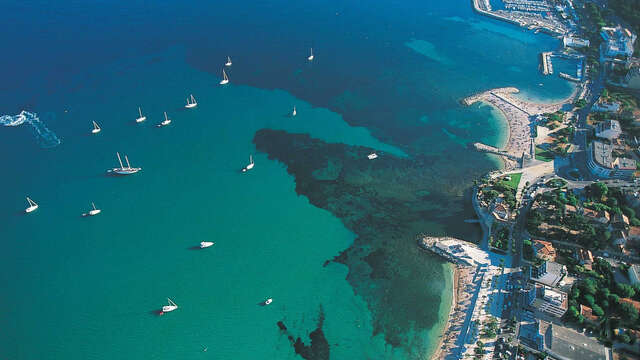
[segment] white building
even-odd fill
[[[621,179],[631,179],[636,169],[636,162],[632,159],[613,156],[613,145],[608,144],[598,141],[593,141],[588,150],[587,155],[587,166],[592,173],[599,178],[604,179],[612,178]]]
[[[638,37],[627,29],[623,29],[619,24],[616,28],[608,27],[602,27],[600,33],[603,40],[604,40],[601,46],[601,59],[607,61],[620,61],[625,62],[633,56],[634,48],[634,43]]]
[[[581,48],[587,47],[590,45],[590,41],[588,40],[575,37],[568,36],[564,36],[563,39],[563,45],[564,47]]]
[[[640,266],[636,264],[633,265],[628,268],[628,273],[631,284],[636,284],[640,282]]]
[[[617,139],[622,133],[620,123],[616,120],[607,120],[597,124],[595,128],[595,133],[596,137],[610,140]]]
[[[592,110],[592,111],[601,112],[612,112],[614,113],[619,111],[621,106],[622,105],[618,102],[615,102],[611,103],[597,103],[593,105]]]

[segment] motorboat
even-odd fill
[[[202,241],[201,243],[200,241],[200,247],[201,249],[209,247],[215,244],[215,242]]]

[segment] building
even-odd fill
[[[496,220],[502,221],[505,222],[509,220],[509,210],[507,206],[501,202],[496,202],[493,208],[492,214]]]
[[[567,47],[576,48],[582,48],[587,47],[590,45],[590,41],[585,39],[574,37],[568,36],[564,36],[563,39],[563,45],[566,49]]]
[[[598,123],[595,128],[595,133],[596,137],[611,140],[609,141],[619,138],[622,133],[620,123],[616,120],[605,120],[605,121]]]
[[[625,247],[627,241],[627,237],[624,231],[618,230],[616,230],[612,235],[612,241],[613,245],[624,248],[624,245]]]
[[[631,305],[637,310],[640,312],[640,302],[632,299],[630,298],[620,298],[620,303],[626,303]]]
[[[567,359],[592,360],[601,360],[608,359],[607,353],[607,349],[594,338],[589,337],[570,328],[564,327],[560,325],[541,322],[539,329],[544,338],[544,350],[554,358],[563,360]]]
[[[592,269],[593,259],[592,251],[580,248],[575,254],[575,258],[578,260],[579,264],[583,266],[586,269],[590,270]]]
[[[541,286],[538,292],[539,296],[535,298],[531,306],[538,312],[551,317],[560,318],[566,313],[568,306],[567,294],[559,290],[551,288],[547,286]]]
[[[625,229],[629,228],[630,222],[629,223],[629,218],[625,215],[621,213],[615,213],[611,221],[612,226],[617,229]]]
[[[595,112],[607,112],[616,113],[620,110],[621,106],[622,105],[618,102],[606,103],[602,102],[604,103],[597,103],[593,105],[591,110]]]
[[[635,66],[637,67],[632,67],[628,72],[625,78],[625,83],[627,88],[636,89],[640,89],[640,66]]]
[[[591,221],[596,222],[603,224],[607,224],[610,220],[610,216],[608,212],[603,210],[599,211],[591,210],[593,209],[583,208],[583,213],[586,218]]]
[[[637,36],[625,28],[624,30],[619,24],[616,28],[608,27],[602,27],[600,33],[603,40],[600,50],[601,60],[606,61],[611,61],[625,63],[633,56],[634,50],[634,43],[636,40]]]
[[[530,268],[530,279],[535,282],[544,285],[551,287],[557,287],[562,279],[567,273],[566,267],[558,263],[551,261],[545,261],[538,265],[532,265]]]
[[[598,321],[598,317],[594,315],[593,316],[592,308],[584,305],[580,305],[580,313],[583,317],[585,321],[592,324],[596,324]]]
[[[552,243],[547,241],[537,240],[533,240],[532,245],[533,251],[535,256],[540,259],[547,261],[554,261],[556,258],[556,251]]]
[[[587,152],[587,166],[594,176],[603,179],[612,178],[630,180],[636,170],[636,162],[632,159],[614,156],[613,151],[613,145],[608,144],[598,141],[593,141]]]
[[[640,283],[640,265],[634,264],[629,267],[628,272],[629,279],[631,283],[631,284],[635,284]]]

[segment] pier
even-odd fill
[[[491,153],[497,155],[503,156],[509,159],[516,161],[520,161],[521,157],[499,149],[482,143],[473,143],[472,146],[478,151],[487,153]]]
[[[541,55],[542,71],[544,75],[554,74],[553,73],[553,66],[551,60],[552,52],[542,52]]]
[[[554,11],[545,1],[531,0],[504,0],[506,10],[501,10],[493,11],[488,0],[472,0],[472,4],[475,11],[489,17],[517,25],[537,32],[542,31],[554,35],[563,35],[567,34],[569,30],[565,24],[553,17],[544,17],[540,14]]]

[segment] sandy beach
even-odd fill
[[[519,89],[512,87],[493,89],[467,97],[461,102],[468,106],[480,101],[484,102],[492,106],[501,112],[507,121],[508,133],[507,145],[501,150],[519,158],[524,154],[534,156],[533,150],[531,144],[532,140],[532,128],[535,124],[532,119],[536,115],[546,113],[552,113],[557,111],[567,104],[571,103],[578,91],[578,86],[570,96],[561,101],[553,103],[539,103],[529,102],[518,98],[512,95],[520,92]],[[514,161],[503,157],[507,169],[515,168],[517,165]]]

